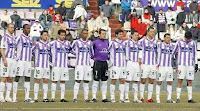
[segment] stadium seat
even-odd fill
[[[115,9],[117,12],[118,7],[117,6],[121,4],[121,0],[111,0],[111,2],[115,5],[116,5]]]
[[[39,18],[42,13],[43,12],[36,12],[35,15],[36,15],[36,19],[40,19]]]
[[[26,20],[23,20],[22,22],[22,26],[25,24],[30,24],[30,22]]]
[[[25,17],[24,12],[20,11],[16,13],[19,15],[21,19],[25,19]]]
[[[35,13],[33,12],[26,12],[25,15],[26,19],[31,20],[35,20]]]
[[[16,30],[15,32],[15,36],[20,36],[21,35],[23,31],[21,30]]]

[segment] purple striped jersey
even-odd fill
[[[1,48],[4,48],[5,50],[5,56],[6,58],[10,58],[14,59],[15,55],[16,46],[16,42],[14,36],[10,36],[9,34],[5,34],[2,38],[1,43]]]
[[[22,33],[21,35],[16,38],[17,50],[17,62],[18,60],[22,61],[26,61],[30,62],[32,57],[32,41],[30,36],[28,35],[27,37],[26,35]]]
[[[142,64],[151,65],[156,65],[156,60],[157,62],[156,58],[157,54],[157,40],[153,39],[151,40],[147,38],[146,39],[142,39],[138,42],[140,42],[140,46],[142,50]]]
[[[173,51],[172,56],[174,56],[177,52],[178,54],[178,65],[185,66],[194,66],[192,65],[197,64],[198,60],[197,62],[197,56],[196,45],[194,41],[192,40],[189,42],[187,42],[183,39],[178,41],[177,42]]]
[[[69,51],[70,53],[71,46],[69,42],[65,40],[66,41],[60,41],[59,39],[54,41],[53,41],[49,44],[51,45],[50,47],[52,58],[53,67],[68,67],[69,63],[68,57]]]
[[[138,62],[139,60],[139,52],[140,48],[139,50],[139,45],[138,41],[135,41],[131,39],[125,42],[126,52],[126,59],[127,61]]]
[[[76,65],[89,65],[89,66],[91,65],[90,61],[92,56],[93,56],[92,43],[92,42],[88,40],[84,41],[81,39],[74,41],[74,43],[72,45],[72,52],[75,56],[76,54]]]
[[[162,43],[159,43],[157,47],[158,55],[158,61],[157,59],[158,63],[158,66],[168,67],[172,67],[171,64],[172,59],[171,61],[172,58],[172,52],[175,46],[176,45],[171,44],[173,43],[166,44],[165,42],[160,42]]]
[[[110,60],[109,62],[110,66],[115,66],[120,67],[125,66],[125,42],[121,41],[123,40],[116,39],[116,40],[110,42],[109,45],[109,46],[108,50],[110,54]]]
[[[35,55],[35,67],[45,68],[49,68],[49,60],[50,48],[50,44],[49,42],[45,42],[41,40],[40,41],[36,43],[37,44],[33,47],[32,52],[34,57]]]

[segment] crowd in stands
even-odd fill
[[[121,15],[122,13],[121,19],[122,29],[127,29],[128,26],[131,32],[136,31],[139,33],[140,39],[146,35],[147,28],[152,27],[157,28],[158,38],[161,38],[160,32],[167,32],[171,34],[174,41],[178,40],[186,31],[191,31],[193,35],[193,39],[198,40],[200,37],[200,33],[199,28],[200,30],[199,18],[200,6],[196,0],[192,0],[192,1],[189,5],[189,13],[184,12],[185,6],[182,0],[177,0],[177,1],[174,7],[168,7],[168,9],[165,13],[162,8],[157,12],[155,12],[155,8],[151,4],[149,1],[147,6],[142,6],[141,0],[121,0]],[[53,5],[49,5],[49,9],[43,11],[37,20],[32,24],[31,29],[31,35],[34,41],[40,40],[40,32],[45,29],[51,31],[50,40],[55,40],[57,37],[57,31],[61,29],[66,29],[69,33],[68,37],[65,38],[68,40],[73,41],[73,39],[77,39],[77,36],[79,36],[82,29],[88,29],[89,33],[89,37],[94,37],[99,36],[95,33],[101,28],[109,30],[109,21],[111,16],[115,14],[116,9],[113,8],[112,0],[98,0],[99,6],[99,16],[89,13],[86,8],[90,4],[84,4],[82,0],[75,0],[72,5],[70,10],[65,7],[65,2],[63,1],[57,9],[54,9]],[[6,11],[5,9],[3,14],[0,18],[1,22],[1,27],[5,29],[8,23],[15,23],[15,27],[18,31],[22,26],[22,20],[15,10],[12,16],[8,15],[7,9]],[[70,34],[72,29],[76,31],[77,35],[74,37]],[[67,20],[69,25],[75,26],[73,27],[67,27],[65,23]],[[190,22],[185,22],[187,17],[188,16]],[[191,24],[189,28],[188,24]]]

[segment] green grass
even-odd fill
[[[24,98],[24,92],[23,90],[19,90],[17,95],[19,103],[0,103],[0,111],[28,111],[44,111],[49,110],[53,111],[57,110],[66,111],[200,111],[200,93],[196,92],[193,93],[193,98],[199,103],[193,104],[188,104],[187,101],[187,92],[182,92],[181,97],[181,103],[177,104],[167,104],[166,101],[166,92],[161,92],[161,102],[160,104],[152,103],[140,103],[142,104],[130,102],[132,103],[119,103],[119,93],[120,92],[116,91],[116,103],[101,103],[101,92],[97,92],[97,97],[98,103],[85,103],[83,100],[83,91],[80,90],[79,93],[78,99],[78,103],[73,103],[73,91],[66,91],[65,98],[71,102],[67,103],[61,103],[59,102],[60,98],[60,93],[58,90],[56,93],[56,103],[45,103],[41,102],[42,100],[42,91],[40,91],[39,96],[39,102],[37,103],[25,103],[23,102]],[[133,100],[133,96],[132,92],[129,93],[130,99],[132,102]],[[176,93],[173,93],[172,99],[176,100]],[[30,95],[33,99],[33,91],[31,91]],[[51,94],[49,91],[48,97],[50,98]],[[153,99],[155,100],[155,92],[153,95]],[[108,99],[110,99],[109,92],[108,93]],[[145,93],[145,98],[147,98],[147,93]],[[91,94],[91,90],[90,93],[90,98],[92,97]]]

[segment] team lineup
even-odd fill
[[[7,32],[3,37],[1,41],[1,69],[0,98],[0,102],[18,102],[17,97],[18,83],[20,78],[24,77],[25,98],[24,102],[38,102],[39,85],[42,79],[43,83],[43,102],[55,102],[57,86],[58,81],[60,84],[60,102],[70,102],[65,99],[65,82],[69,80],[69,69],[70,65],[68,56],[70,53],[76,56],[75,74],[74,93],[73,102],[78,102],[78,95],[81,81],[83,81],[84,101],[87,102],[98,102],[96,96],[99,84],[102,94],[102,102],[115,103],[115,88],[117,80],[119,80],[120,103],[129,103],[129,87],[131,82],[134,98],[133,102],[138,103],[144,103],[145,101],[144,95],[146,82],[148,81],[148,96],[146,100],[147,103],[160,103],[160,87],[163,81],[167,81],[167,93],[166,103],[180,103],[180,99],[182,83],[185,78],[187,82],[188,99],[188,103],[196,103],[192,97],[192,82],[194,79],[194,74],[198,71],[197,54],[196,44],[194,40],[192,40],[192,32],[186,32],[184,38],[177,41],[176,44],[171,43],[171,34],[165,33],[163,43],[155,38],[155,29],[152,27],[148,28],[147,32],[147,36],[139,40],[139,35],[137,31],[131,33],[132,37],[130,40],[122,41],[124,31],[118,28],[115,32],[116,38],[110,42],[106,38],[107,32],[103,29],[99,29],[99,38],[93,41],[88,40],[88,29],[83,29],[80,36],[80,39],[76,40],[71,44],[65,40],[66,32],[65,30],[58,30],[58,39],[50,42],[48,36],[48,31],[41,31],[41,40],[37,42],[33,42],[31,37],[29,36],[30,32],[30,25],[26,24],[23,27],[23,32],[20,36],[16,37],[13,36],[14,30],[14,24],[8,24]],[[178,81],[176,91],[177,97],[176,101],[172,100],[172,96],[173,68],[177,66],[178,72],[177,77]],[[30,90],[31,66],[32,59],[34,62],[34,77],[35,81],[34,88],[34,100],[29,97]],[[110,100],[106,97],[107,93],[107,81],[109,77],[111,79],[110,88]],[[48,83],[51,79],[52,82],[51,87],[51,99],[47,99],[48,89]],[[156,89],[156,100],[152,100],[153,89],[153,85],[155,81],[157,82]],[[93,76],[92,95],[92,100],[89,99],[89,82],[92,81]],[[91,65],[91,59],[94,59],[94,66]],[[13,98],[10,97],[11,89],[13,92]],[[138,93],[140,94],[140,98],[138,97]]]

